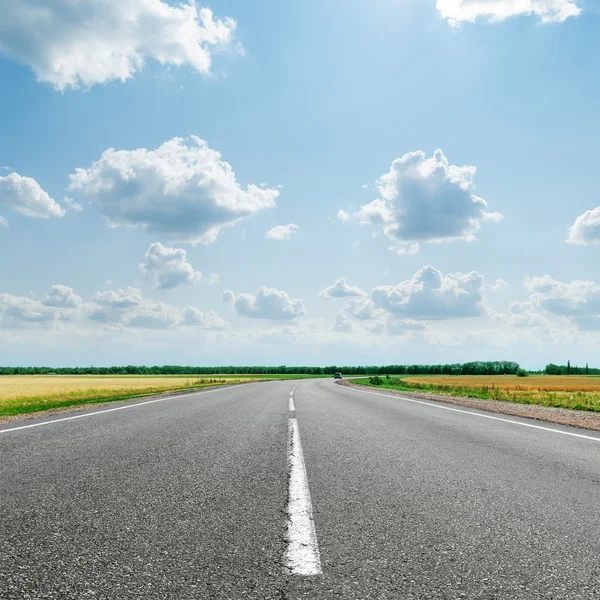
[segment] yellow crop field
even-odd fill
[[[504,390],[568,391],[600,391],[600,377],[593,377],[577,375],[531,375],[527,377],[520,377],[509,375],[471,375],[443,376],[433,375],[431,376],[412,376],[404,378],[407,382],[447,386],[484,387],[497,387]]]
[[[140,395],[158,393],[167,391],[239,383],[257,379],[253,377],[171,376],[96,376],[76,375],[72,376],[16,375],[0,377],[0,417],[40,411],[47,409],[114,400]]]
[[[532,375],[525,377],[502,375],[470,376],[419,375],[417,376],[403,376],[380,380],[377,384],[386,388],[407,391],[440,393],[446,395],[530,404],[600,412],[600,377],[584,376],[568,376]]]

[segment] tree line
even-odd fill
[[[427,374],[458,375],[483,375],[516,374],[519,369],[518,363],[506,361],[478,362],[426,365],[349,366],[241,366],[219,366],[215,367],[170,365],[154,366],[137,366],[133,365],[123,366],[97,367],[0,367],[0,375],[170,375],[261,375],[278,374],[333,375],[336,371],[348,375],[380,375]]]
[[[550,375],[600,375],[600,369],[591,367],[586,363],[585,367],[572,365],[569,360],[566,365],[558,365],[550,363],[545,368],[544,373]]]

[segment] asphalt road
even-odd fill
[[[291,599],[307,598],[382,599],[575,599],[600,598],[600,434],[511,417],[490,419],[485,412],[435,406],[348,389],[324,379],[259,383],[183,396],[161,402],[113,405],[76,414],[97,414],[24,429],[5,430],[63,418],[67,415],[0,425],[0,599]],[[313,576],[296,575],[286,570],[289,471],[288,454],[289,417],[297,418],[310,493],[322,574]],[[294,407],[290,412],[289,393],[295,386]]]

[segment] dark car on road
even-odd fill
[[[342,379],[342,374],[340,372],[336,372],[334,375],[334,378],[337,379]]]

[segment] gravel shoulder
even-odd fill
[[[527,405],[491,399],[487,400],[447,395],[429,392],[415,392],[380,388],[354,383],[350,380],[342,380],[337,383],[344,386],[361,388],[370,391],[379,391],[386,394],[456,405],[507,415],[516,416],[591,430],[600,431],[600,414],[586,411],[580,411],[535,405]]]

